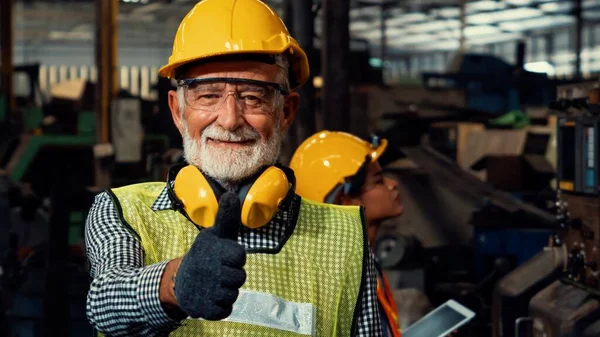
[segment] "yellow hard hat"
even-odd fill
[[[316,201],[332,203],[336,194],[345,183],[347,178],[354,176],[366,162],[376,161],[384,152],[387,147],[387,140],[373,137],[371,143],[349,133],[329,131],[321,131],[307,138],[298,148],[291,159],[290,166],[294,171],[296,178],[296,193],[302,197]]]
[[[168,64],[159,69],[159,74],[164,77],[173,78],[177,68],[187,63],[217,56],[244,54],[263,54],[276,55],[288,52],[290,56],[290,83],[292,90],[297,88],[306,82],[309,76],[309,69],[308,58],[297,42],[290,34],[282,20],[270,7],[258,0],[206,0],[198,2],[194,7],[182,20],[175,36],[172,52]]]

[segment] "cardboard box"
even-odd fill
[[[95,109],[95,85],[88,81],[80,79],[75,79],[53,84],[51,88],[51,101],[44,105],[44,116],[54,116],[55,123],[43,125],[44,133],[74,134],[78,134],[78,124],[80,113],[85,112],[93,112]]]
[[[440,122],[432,124],[428,133],[429,139],[429,144],[435,149],[441,153],[456,161],[459,166],[464,167],[465,161],[465,149],[468,137],[471,132],[480,131],[485,131],[485,127],[482,123],[459,122]]]
[[[485,147],[484,154],[469,167],[479,173],[482,178],[498,189],[509,192],[538,190],[547,187],[555,175],[555,168],[545,156],[551,137],[549,130],[541,128],[523,130],[490,130],[477,135],[480,149]],[[481,174],[484,170],[486,174]]]
[[[547,187],[555,175],[555,171],[552,165],[546,159],[543,155],[489,155],[476,162],[472,167],[473,170],[479,171],[484,169],[487,170],[486,175],[486,181],[499,190],[511,192],[539,190]]]
[[[95,93],[95,85],[89,81],[81,79],[73,79],[53,84],[50,89],[51,99],[51,103],[55,105],[64,107],[75,112],[88,111],[94,111]]]

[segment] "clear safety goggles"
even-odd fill
[[[186,105],[192,109],[207,112],[214,112],[221,109],[229,96],[233,96],[237,104],[244,113],[269,113],[274,111],[275,105],[278,99],[290,93],[281,85],[277,83],[248,79],[234,78],[191,78],[178,81],[178,86],[184,87],[184,97]]]

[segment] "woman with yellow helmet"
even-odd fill
[[[378,160],[387,148],[387,140],[375,137],[369,142],[348,133],[342,132],[322,131],[313,135],[304,141],[293,155],[290,165],[296,175],[296,192],[304,198],[326,203],[363,206],[367,226],[369,243],[373,245],[382,222],[387,219],[399,216],[404,213],[397,182],[384,176]],[[376,262],[378,280],[377,295],[384,334],[391,337],[402,336],[398,327],[398,311],[388,281]]]

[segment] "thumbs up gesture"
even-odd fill
[[[219,207],[213,227],[201,231],[196,238],[189,252],[183,257],[176,276],[174,293],[180,309],[193,318],[203,318],[209,320],[221,320],[231,315],[233,304],[239,295],[239,289],[244,283],[246,279],[246,274],[243,268],[246,261],[246,253],[244,248],[236,242],[240,223],[241,206],[238,196],[234,193],[229,192],[224,194],[219,202]]]

